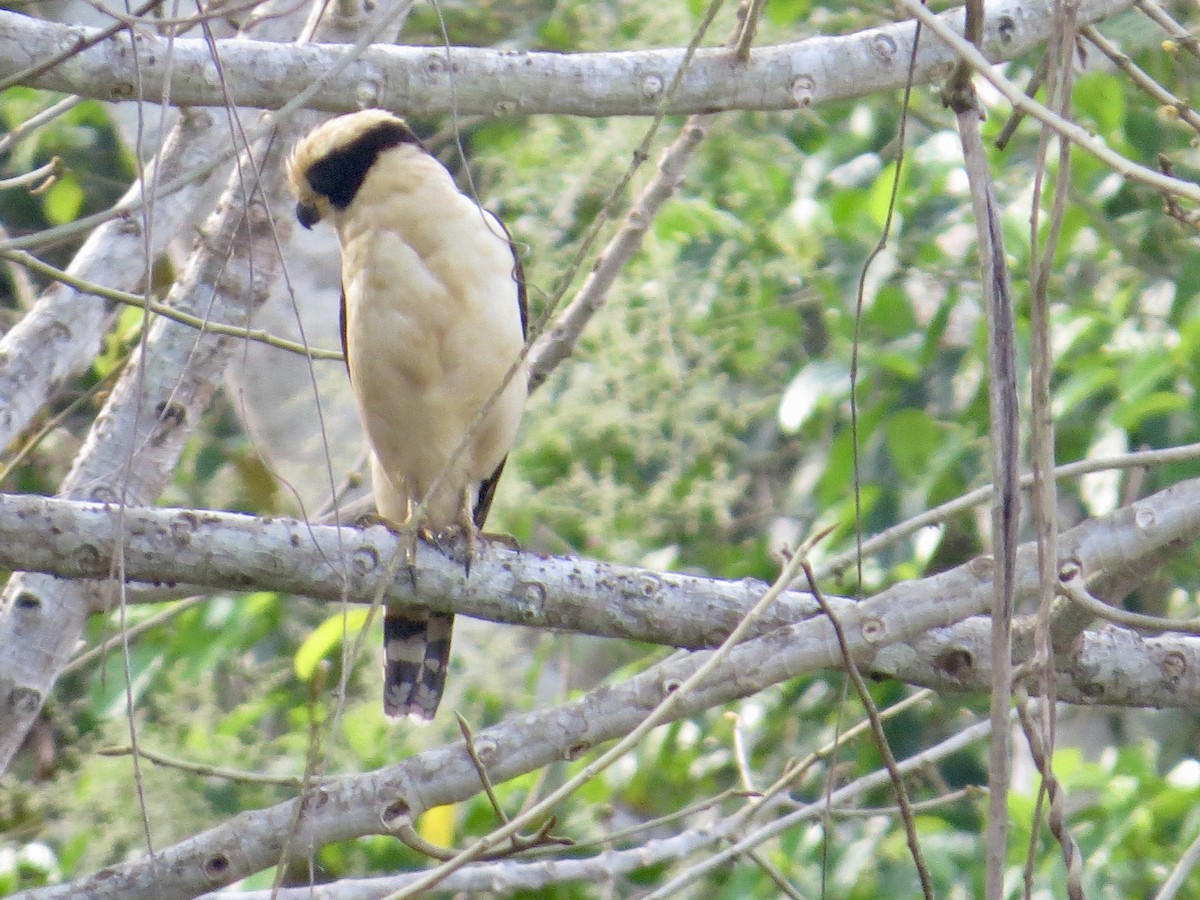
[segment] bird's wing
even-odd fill
[[[504,234],[514,259],[513,277],[518,289],[518,298],[519,312],[523,339],[528,340],[528,322],[527,293],[523,265],[515,242],[507,226],[499,216],[488,211],[493,220],[499,225]]]
[[[494,497],[498,483],[507,460],[507,454],[491,475],[485,480],[480,485],[472,516],[476,528],[482,529]]]
[[[346,295],[344,284],[341,289],[339,315],[339,323],[342,349],[348,377],[350,373],[350,361],[348,344],[347,339],[347,318]]]
[[[499,216],[489,212],[493,219],[502,229],[513,256],[513,277],[517,287],[519,312],[523,339],[528,341],[528,317],[527,294],[523,264],[516,244],[507,226]],[[485,480],[480,485],[472,515],[475,526],[482,529],[492,504],[498,483],[504,469],[507,458],[507,454],[501,461],[492,474]]]

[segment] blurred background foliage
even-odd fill
[[[795,114],[735,113],[721,116],[576,351],[534,396],[489,524],[533,549],[729,578],[773,578],[778,551],[822,525],[836,526],[820,553],[854,546],[854,500],[849,368],[861,267],[880,237],[899,157],[900,96],[890,93]],[[360,772],[459,737],[451,714],[424,731],[386,725],[379,710],[376,633],[349,671],[343,671],[341,613],[301,598],[254,594],[129,608],[130,645],[86,661],[64,678],[20,761],[0,788],[0,893],[79,875],[145,850],[130,758],[98,751],[129,744],[125,683],[130,684],[140,745],[179,760],[256,774],[253,781],[141,762],[148,829],[161,847],[233,815],[291,797],[319,733],[320,773]],[[913,91],[893,235],[864,280],[857,401],[862,531],[870,534],[987,482],[986,339],[967,190],[954,123],[933,85]],[[1200,371],[1200,253],[1194,227],[1166,214],[1162,198],[1078,152],[1052,283],[1058,461],[1197,442],[1195,398]],[[1200,770],[1194,714],[1078,710],[1065,716],[1056,770],[1071,792],[1070,825],[1083,850],[1089,897],[1147,896],[1200,828]],[[837,674],[801,678],[734,705],[665,727],[561,808],[558,831],[585,843],[753,782],[759,788],[863,715]],[[644,120],[537,117],[458,123],[476,188],[522,243],[535,324],[546,320],[560,277],[648,126]],[[441,44],[441,17],[452,43],[571,51],[681,45],[691,36],[703,4],[542,2],[419,5],[404,36],[414,43]],[[493,659],[455,657],[448,703],[477,728],[641,670],[664,649],[485,626],[513,642]],[[67,174],[39,197],[14,189],[0,195],[0,219],[11,236],[27,234],[109,207],[135,174],[134,156],[106,106],[88,101],[0,157],[4,178],[62,156]],[[790,830],[763,851],[801,895],[857,898],[917,895],[919,888],[898,822],[885,810],[874,816],[834,818],[825,850],[819,821]],[[240,421],[236,404],[221,396],[187,450],[163,502],[276,514],[295,512]],[[1185,177],[1200,170],[1195,134],[1137,90],[1092,47],[1073,94],[1080,122],[1139,164],[1157,168],[1160,153]],[[54,493],[105,390],[140,333],[141,312],[124,312],[91,371],[64,391],[26,438],[39,440],[5,475],[3,490]],[[862,586],[849,574],[828,590],[866,593],[963,562],[988,546],[986,514],[963,514],[865,561]],[[1025,121],[1004,150],[990,149],[1019,309],[1022,365],[1027,373],[1029,224],[1037,128]],[[918,824],[940,897],[982,894],[981,805],[973,797],[922,813]],[[1060,516],[1066,527],[1199,471],[1194,463],[1061,482]],[[1197,63],[1131,12],[1103,26],[1146,71],[1182,97],[1192,97]],[[877,8],[771,0],[758,40],[771,43],[879,24]],[[986,697],[944,695],[888,723],[897,757],[958,731],[986,709]],[[422,858],[381,836],[322,848],[314,861],[318,880],[422,866]],[[1128,602],[1143,611],[1196,616],[1194,555],[1148,583]],[[797,800],[820,799],[827,777],[840,783],[880,767],[879,751],[861,738],[794,787]],[[459,845],[497,824],[480,797],[421,821],[428,839]],[[732,898],[777,896],[778,888],[761,869],[746,861],[713,873],[698,894]],[[986,781],[981,745],[930,769],[916,797]],[[1013,796],[1012,884],[1018,886],[1036,789],[1026,771]],[[577,760],[496,787],[509,810],[578,769]],[[60,98],[16,87],[0,95],[0,120],[9,130]],[[1056,896],[1064,879],[1059,851],[1043,834],[1034,845],[1038,896]],[[634,197],[682,121],[671,117],[625,199]],[[639,870],[612,888],[619,897],[663,880],[667,867]],[[990,140],[1006,125],[1008,109],[982,88]],[[21,291],[5,268],[4,324],[21,315]],[[884,681],[871,686],[879,705],[906,697],[911,688]],[[90,645],[120,633],[116,615],[91,623]],[[599,897],[605,886],[575,885],[543,893],[548,897]],[[617,847],[674,833],[682,823],[660,823]],[[48,260],[65,265],[78,242],[40,248]],[[1008,65],[1010,78],[1028,79],[1039,52]],[[415,122],[422,133],[447,132],[450,122]],[[714,808],[729,812],[745,800],[727,795]],[[461,175],[451,141],[437,147]],[[350,611],[348,641],[364,622]],[[733,730],[746,747],[740,773]],[[890,807],[886,790],[863,802]],[[270,886],[271,871],[246,886]],[[307,883],[304,865],[287,879]]]

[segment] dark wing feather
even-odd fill
[[[341,292],[339,314],[339,321],[341,341],[344,359],[348,375],[350,371],[349,362],[349,352],[347,338],[346,293],[343,285]]]
[[[482,529],[495,495],[497,485],[507,460],[506,455],[490,477],[481,483],[474,508],[472,517],[476,528]]]
[[[515,242],[507,226],[499,216],[492,213],[493,217],[500,225],[503,230],[514,259],[513,276],[517,286],[519,312],[523,339],[528,340],[528,317],[527,294],[523,265]],[[481,483],[472,517],[476,527],[482,529],[493,501],[497,486],[507,460],[505,456],[490,477]]]
[[[517,285],[519,310],[523,339],[528,340],[528,322],[527,295],[523,265],[515,242],[508,227],[498,215],[492,213],[493,218],[498,222],[504,233],[514,259],[513,278]]]

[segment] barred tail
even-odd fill
[[[444,688],[451,649],[453,616],[390,608],[384,614],[384,712],[390,718],[405,716],[417,721],[425,722],[434,719]]]

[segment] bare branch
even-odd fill
[[[641,246],[647,230],[662,206],[675,192],[683,179],[683,173],[695,150],[705,136],[712,116],[698,115],[689,118],[676,139],[663,153],[654,177],[627,211],[618,229],[596,260],[584,283],[575,296],[530,350],[530,390],[538,388],[554,368],[572,352],[586,325],[605,302],[610,288],[629,260]]]
[[[1093,44],[1107,57],[1141,90],[1159,104],[1170,109],[1185,123],[1195,131],[1200,132],[1200,115],[1187,102],[1172,93],[1141,68],[1123,51],[1091,25],[1080,29],[1080,34]]]
[[[7,767],[58,676],[70,660],[90,612],[123,589],[125,580],[119,512],[127,505],[152,502],[174,474],[179,455],[212,398],[238,339],[198,331],[159,317],[144,334],[140,348],[123,371],[59,490],[63,496],[117,504],[118,526],[110,557],[113,582],[69,582],[19,571],[10,580],[0,601],[0,695],[8,700],[0,709],[0,771]],[[191,315],[246,325],[268,296],[279,265],[278,235],[286,236],[291,222],[274,222],[269,210],[280,207],[286,194],[281,157],[302,128],[312,127],[311,115],[297,115],[279,128],[269,127],[234,170],[166,304]],[[271,28],[296,33],[303,11],[293,5],[271,21]],[[108,248],[114,266],[129,265]],[[139,236],[137,251],[145,250]]]
[[[372,46],[341,73],[328,79],[309,101],[312,108],[338,113],[374,105],[407,114],[501,115],[555,113],[589,116],[652,115],[684,52],[680,49],[569,54],[454,47],[452,72],[443,48],[378,45]],[[791,44],[755,47],[744,62],[721,47],[698,52],[669,113],[698,113],[734,109],[787,110],[899,88],[905,83],[914,27],[910,21],[839,37],[818,37]],[[171,81],[167,94],[176,105],[221,105],[224,100],[209,46],[201,39],[175,39],[172,49],[173,63],[168,68],[163,39],[143,32],[133,48],[124,32],[73,56],[69,62],[37,75],[24,77],[20,83],[108,100],[132,100],[139,80],[146,97],[164,96],[164,79]],[[353,49],[333,44],[297,47],[240,40],[216,41],[226,82],[238,86],[235,99],[240,106],[276,109],[294,93],[293,85],[310,83],[331,73]],[[0,12],[0,77],[14,76],[36,60],[53,58],[92,34],[88,29],[50,25],[12,13]],[[1050,34],[1052,3],[1007,0],[988,4],[983,47],[995,59],[1010,59],[1039,44]],[[943,45],[931,41],[921,48],[915,82],[926,83],[957,57]],[[1126,9],[1132,0],[1092,0],[1081,5],[1080,23],[1092,23]],[[961,9],[939,17],[948,27],[962,21]]]
[[[1155,895],[1154,900],[1173,900],[1179,893],[1192,871],[1200,862],[1200,835],[1196,836],[1179,858],[1167,879]]]
[[[296,820],[295,846],[321,845],[368,834],[387,834],[409,824],[425,809],[470,798],[480,790],[478,774],[462,742],[421,753],[399,764],[361,775],[348,776],[317,785],[302,805],[293,800],[242,815],[159,852],[156,857],[157,883],[148,860],[139,860],[111,867],[74,883],[28,892],[28,900],[86,896],[92,900],[152,898],[161,893],[189,897],[230,883],[275,863],[292,824]],[[601,687],[579,699],[544,711],[517,715],[476,735],[475,746],[494,781],[500,782],[564,758],[575,757],[613,739],[628,734],[669,696],[679,698],[667,719],[673,720],[758,691],[773,683],[835,663],[841,657],[824,619],[812,629],[824,633],[816,646],[787,629],[733,647],[726,658],[694,691],[674,692],[714,655],[706,651],[668,660],[618,685]],[[877,624],[888,630],[906,615],[902,608],[881,609],[866,601],[867,616],[842,616],[852,651],[863,660],[873,652],[869,636]],[[987,722],[965,729],[938,747],[960,747],[986,732]],[[817,802],[783,818],[796,821],[813,814],[822,806]],[[879,772],[855,782],[877,786],[886,782],[887,773]],[[900,764],[901,772],[925,764],[923,753]],[[885,624],[876,616],[890,614],[893,619]],[[845,787],[832,795],[842,803]],[[169,892],[161,873],[169,873]],[[759,831],[778,827],[775,821]]]
[[[756,829],[730,846],[712,854],[662,885],[646,896],[645,900],[660,900],[677,895],[680,890],[706,873],[716,869],[752,848],[802,822],[817,818],[827,809],[826,801],[822,800],[806,804]],[[991,722],[983,721],[970,726],[938,744],[899,763],[898,768],[904,774],[921,770],[932,761],[942,758],[989,735]],[[829,794],[829,804],[841,805],[865,791],[886,785],[890,777],[888,772],[881,768]],[[736,835],[746,821],[746,817],[735,813],[710,830],[722,836]]]
[[[991,497],[992,485],[988,484],[967,492],[954,499],[914,516],[863,541],[862,550],[863,554],[873,554],[914,534],[922,528],[940,523],[986,501]],[[1200,459],[1200,444],[1189,444],[1164,449],[1140,451],[1114,456],[1081,460],[1056,467],[1053,476],[1059,481],[1093,472],[1115,469],[1139,468]],[[831,557],[815,570],[818,577],[841,570],[855,562],[854,549]],[[1033,484],[1033,473],[1025,473],[1019,482],[1023,488]]]
[[[949,103],[956,114],[970,188],[976,231],[981,283],[988,327],[988,381],[990,456],[993,487],[991,544],[993,548],[995,571],[991,637],[992,672],[991,699],[992,730],[989,760],[989,808],[987,826],[986,895],[989,900],[1002,898],[1008,829],[1008,793],[1011,771],[1009,732],[1004,727],[1011,708],[1011,627],[1015,607],[1020,468],[1020,418],[1017,383],[1016,322],[1006,261],[1000,214],[980,132],[981,111],[965,65],[951,87]]]
[[[22,250],[5,250],[0,247],[0,257],[75,289],[79,292],[137,308],[144,309],[195,329],[263,344],[313,359],[340,361],[344,359],[343,352],[309,347],[248,326],[235,326],[213,321],[205,317],[190,314],[137,294],[105,287],[70,275]]]
[[[732,582],[512,551],[490,543],[483,548],[465,583],[459,565],[421,544],[417,560],[419,592],[405,576],[386,585],[385,600],[497,621],[693,647],[715,646],[728,633],[765,586],[754,580]],[[215,587],[273,589],[329,599],[371,601],[397,541],[385,528],[339,530],[285,519],[262,520],[239,514],[154,508],[126,508],[124,556],[127,577],[147,581],[181,578]],[[859,604],[843,598],[826,597],[851,637],[867,626],[874,651],[869,667],[910,682],[951,690],[986,690],[990,679],[988,623],[979,616],[990,607],[991,566],[981,558],[951,571],[892,587]],[[1142,638],[1132,632],[1109,628],[1087,634],[1059,661],[1060,697],[1073,702],[1185,707],[1200,695],[1200,640],[1182,637]],[[1180,483],[1101,519],[1089,521],[1059,535],[1061,554],[1079,561],[1091,591],[1104,595],[1107,582],[1119,582],[1150,559],[1161,563],[1165,548],[1178,552],[1200,533],[1200,479]],[[118,529],[114,507],[26,496],[0,495],[0,565],[46,571],[74,578],[108,574]],[[759,634],[794,622],[805,636],[798,646],[825,647],[835,668],[842,660],[817,614],[819,608],[807,593],[785,592],[761,624]],[[1038,590],[1036,549],[1029,543],[1018,554],[1017,598],[1033,598]],[[1016,658],[1028,658],[1033,645],[1019,624],[1015,646]]]
[[[448,876],[439,886],[443,891],[484,892],[496,896],[582,881],[598,881],[674,860],[681,860],[733,835],[744,820],[743,809],[726,818],[716,827],[693,828],[631,848],[606,852],[593,857],[479,864],[466,867]],[[286,888],[277,893],[279,900],[377,900],[391,892],[404,889],[421,876],[417,872],[376,878],[344,879],[331,884]],[[964,737],[959,734],[900,763],[905,772],[915,772],[956,752],[987,734],[984,727],[976,726]],[[834,793],[841,805],[832,811],[836,816],[885,815],[892,810],[849,808],[847,804],[880,785],[879,772],[844,785]],[[203,895],[202,900],[274,900],[270,891],[232,892],[221,891]],[[923,811],[968,797],[976,791],[968,789],[913,805]],[[818,805],[810,804],[788,814],[792,826],[819,815]]]
[[[1165,193],[1184,197],[1193,202],[1200,202],[1200,186],[1161,173],[1140,165],[1112,150],[1104,141],[1073,122],[1068,121],[1042,104],[1025,95],[1024,91],[1000,73],[983,54],[964,41],[958,33],[939,17],[931,13],[917,0],[899,0],[903,8],[918,18],[978,73],[988,81],[1018,109],[1049,126],[1062,138],[1070,141],[1124,177]],[[1081,5],[1076,22],[1081,26],[1089,23]]]

